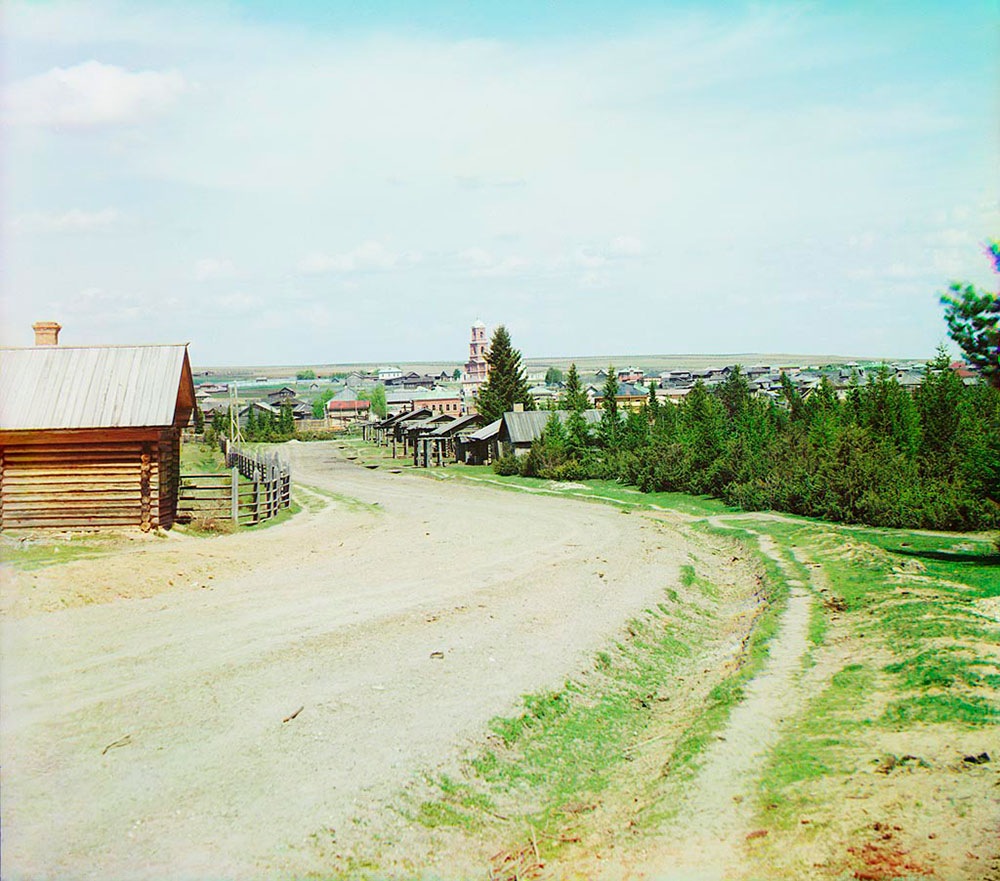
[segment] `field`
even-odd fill
[[[554,366],[566,371],[574,361],[582,373],[592,373],[611,364],[619,368],[631,365],[656,373],[673,369],[702,369],[738,363],[747,366],[758,364],[793,366],[845,364],[851,362],[876,364],[885,361],[909,360],[891,352],[880,356],[856,356],[792,353],[720,353],[715,354],[582,355],[576,356],[525,356],[522,363],[529,372],[543,371]],[[198,381],[222,381],[245,380],[252,377],[267,377],[273,382],[293,377],[298,371],[310,369],[323,376],[333,372],[369,371],[385,366],[385,362],[332,362],[323,364],[252,366],[195,366]],[[460,348],[455,360],[391,362],[406,371],[435,374],[443,370],[450,372],[464,362]]]
[[[1000,559],[986,537],[849,528],[770,514],[744,514],[707,499],[675,494],[643,495],[621,485],[591,481],[567,484],[499,477],[482,468],[412,469],[355,440],[290,445],[298,514],[271,528],[210,537],[176,531],[165,537],[59,535],[29,542],[4,539],[3,650],[4,877],[520,878],[969,879],[1000,877],[997,803],[1000,696]]]

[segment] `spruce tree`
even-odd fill
[[[281,406],[278,427],[278,432],[282,439],[292,438],[295,433],[295,427],[294,418],[291,406],[287,403]]]
[[[751,397],[749,384],[741,369],[741,365],[736,364],[725,380],[718,388],[717,393],[725,408],[730,420],[734,420],[748,408]]]
[[[657,388],[657,384],[655,380],[651,380],[650,382],[646,407],[647,411],[647,417],[651,425],[656,423],[659,416],[659,412],[660,404],[656,394]]]
[[[567,444],[567,438],[565,429],[559,415],[559,411],[553,409],[550,414],[543,431],[543,436],[544,445],[548,451],[555,453],[562,453],[566,450]]]
[[[914,393],[914,400],[919,411],[923,431],[921,452],[930,467],[942,472],[952,471],[954,442],[959,420],[959,407],[965,389],[962,380],[950,367],[950,359],[943,345],[938,348],[936,358],[927,363],[923,381]]]
[[[565,392],[562,402],[564,409],[581,412],[587,409],[588,405],[588,401],[580,380],[575,363],[572,363],[566,378]]]
[[[602,410],[599,433],[602,445],[608,449],[615,449],[620,441],[621,427],[617,404],[618,384],[615,371],[613,366],[609,366],[607,377],[602,392]]]
[[[489,377],[476,395],[476,409],[489,422],[502,418],[504,413],[513,410],[515,403],[523,404],[525,410],[534,410],[534,403],[528,391],[527,379],[521,363],[521,353],[512,346],[509,333],[504,325],[500,325],[494,333],[486,358],[489,368]]]

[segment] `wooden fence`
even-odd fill
[[[227,471],[210,474],[181,475],[180,497],[178,509],[178,519],[211,518],[226,518],[239,525],[253,525],[269,519],[291,504],[291,477],[289,465],[281,461],[277,455],[250,451],[223,438],[222,445]]]

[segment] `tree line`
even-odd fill
[[[611,370],[604,387],[600,421],[592,428],[582,417],[586,406],[574,365],[570,370],[565,401],[569,414],[552,413],[541,436],[523,458],[503,457],[497,464],[497,471],[564,480],[599,478],[623,481],[645,491],[677,491],[712,495],[738,508],[775,510],[836,521],[895,527],[968,530],[1000,526],[1000,391],[988,385],[965,386],[943,351],[927,367],[924,380],[912,396],[884,368],[864,384],[853,382],[841,400],[826,377],[812,393],[804,397],[784,375],[780,400],[756,398],[739,366],[713,390],[698,381],[680,404],[659,402],[654,383],[643,406],[620,413],[616,402],[617,382]]]
[[[498,472],[564,480],[599,478],[623,481],[645,491],[677,491],[711,495],[741,509],[770,509],[836,521],[891,527],[966,530],[1000,527],[1000,331],[1000,297],[957,283],[941,298],[950,335],[985,376],[984,384],[967,386],[950,366],[947,351],[941,346],[912,395],[883,367],[863,384],[854,378],[844,394],[838,394],[825,376],[817,389],[802,395],[783,374],[779,399],[756,397],[738,366],[714,389],[697,382],[680,404],[658,401],[654,382],[642,407],[619,413],[616,375],[612,366],[603,389],[600,420],[593,426],[583,417],[588,405],[575,364],[569,370],[561,406],[565,413],[554,412],[526,456],[503,455],[494,465]],[[502,326],[491,344],[489,380],[478,397],[480,410],[487,419],[497,419],[519,402],[532,409],[520,356]],[[992,242],[987,251],[1000,273],[1000,246]]]

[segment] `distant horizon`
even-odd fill
[[[818,354],[770,352],[746,352],[710,353],[667,353],[636,355],[522,356],[522,364],[555,364],[559,362],[573,362],[597,367],[613,365],[617,370],[629,366],[642,366],[646,361],[691,359],[702,360],[717,359],[726,364],[740,363],[744,368],[769,360],[791,365],[841,363],[851,361],[878,362],[911,361],[927,361],[932,355],[918,357]],[[203,364],[192,359],[192,370],[211,370],[221,372],[226,370],[257,371],[354,368],[387,367],[410,367],[461,366],[461,361],[445,359],[385,360],[273,364]],[[744,363],[739,358],[760,359]]]

